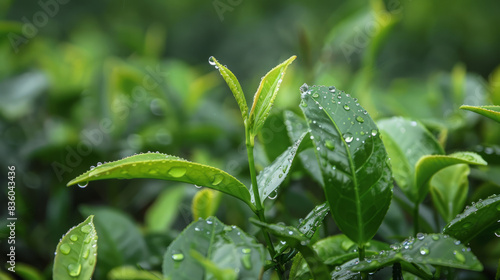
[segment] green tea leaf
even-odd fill
[[[468,110],[479,114],[489,118],[497,122],[500,122],[500,106],[496,105],[479,106],[475,106],[464,105],[460,106],[460,109]]]
[[[436,208],[443,218],[445,222],[450,222],[464,207],[469,187],[468,177],[470,170],[469,166],[465,164],[459,164],[450,166],[443,169],[436,173],[431,180],[430,185],[430,191],[433,202]]]
[[[135,265],[139,262],[145,260],[149,254],[148,253],[147,245],[138,227],[131,218],[116,210],[108,207],[94,207],[82,206],[80,212],[85,215],[95,215],[94,222],[96,230],[99,234],[99,239],[97,243],[99,249],[98,260],[101,273],[108,273],[112,268],[127,265]],[[102,277],[96,276],[96,278],[103,278]]]
[[[417,264],[426,264],[465,269],[478,271],[482,271],[483,267],[474,254],[458,240],[443,234],[425,234],[419,233],[416,238],[410,238],[401,243],[392,245],[393,250],[384,251],[379,254],[368,259],[360,262],[349,269],[353,271],[374,271],[399,261]]]
[[[273,163],[260,172],[257,178],[257,184],[259,188],[259,195],[263,204],[264,200],[270,196],[276,198],[277,190],[280,185],[285,179],[289,172],[294,159],[297,152],[302,143],[304,138],[307,134],[307,131],[300,136],[298,140],[277,158],[273,162]],[[251,191],[250,193],[253,201],[253,192]]]
[[[86,280],[91,278],[95,268],[96,263],[97,245],[97,234],[93,222],[94,215],[90,215],[85,221],[69,230],[60,241],[57,246],[53,269],[53,279],[57,280],[78,279]]]
[[[415,177],[415,183],[418,191],[416,203],[421,203],[426,196],[429,190],[429,183],[432,177],[439,171],[444,168],[452,165],[466,163],[464,164],[483,165],[488,165],[479,155],[471,152],[458,152],[448,155],[433,155],[425,156],[421,157],[417,163],[415,168],[416,172]]]
[[[375,235],[389,207],[392,196],[392,186],[391,170],[388,163],[388,156],[379,135],[376,125],[367,113],[359,104],[356,99],[347,94],[332,87],[318,86],[309,87],[305,85],[301,87],[302,95],[301,107],[307,119],[313,141],[323,177],[325,193],[336,223],[344,234],[361,246]]]
[[[291,111],[285,111],[284,114],[286,128],[290,139],[294,142],[298,140],[303,133],[308,131],[307,123],[304,118],[299,116],[295,113]],[[323,187],[323,178],[313,149],[312,147],[299,153],[299,157],[306,171]]]
[[[209,59],[209,63],[215,66],[219,71],[222,76],[226,82],[233,94],[239,106],[244,121],[248,120],[248,109],[245,97],[243,91],[239,82],[233,73],[226,67],[222,65],[212,56]]]
[[[245,185],[229,174],[219,169],[209,166],[187,161],[177,157],[158,153],[146,153],[128,157],[117,161],[106,163],[96,167],[79,176],[68,183],[68,186],[76,184],[85,185],[90,181],[106,179],[118,179],[149,178],[183,182],[214,189],[226,193],[239,199],[246,203],[253,209],[255,208],[250,201],[250,194]]]
[[[416,162],[423,156],[437,154],[444,154],[444,151],[438,142],[434,137],[423,125],[418,122],[399,117],[395,117],[377,122],[383,141],[391,160],[393,175],[398,185],[408,198],[414,202],[417,199],[418,189],[414,182]]]
[[[154,271],[149,271],[139,270],[132,266],[124,266],[122,267],[117,267],[112,269],[107,275],[108,279],[113,280],[163,280],[161,273]]]
[[[465,211],[459,215],[445,226],[442,233],[448,234],[460,240],[464,243],[468,243],[477,235],[490,226],[496,223],[500,218],[500,195],[493,195],[484,200],[480,200],[474,203],[470,207],[466,207]]]
[[[177,186],[165,190],[161,193],[155,201],[148,209],[145,215],[145,225],[148,231],[153,232],[163,232],[169,229],[171,225],[175,220],[177,218],[179,205],[180,205],[184,196],[186,189],[182,186]]]
[[[198,191],[194,197],[192,203],[192,212],[194,221],[200,219],[198,218],[206,219],[210,216],[214,216],[219,206],[221,193],[210,189],[203,189]]]
[[[179,279],[200,280],[205,279],[206,272],[204,266],[199,263],[200,258],[196,253],[192,254],[192,250],[196,251],[205,259],[216,265],[220,269],[231,269],[238,277],[238,279],[258,279],[259,275],[264,263],[264,249],[262,245],[256,242],[254,238],[235,226],[226,226],[215,217],[211,217],[206,220],[201,219],[190,224],[170,245],[165,253],[163,263],[163,273],[164,277],[169,277],[173,279]]]
[[[190,252],[192,257],[196,260],[204,267],[205,271],[207,271],[207,275],[209,276],[213,275],[214,276],[216,280],[235,280],[237,279],[237,275],[235,271],[235,270],[229,268],[223,269],[219,268],[215,263],[206,258],[197,251],[195,250],[191,250]]]
[[[275,236],[279,237],[287,243],[289,247],[296,248],[300,252],[306,261],[315,280],[316,279],[329,279],[328,273],[329,274],[327,266],[324,264],[322,262],[316,253],[312,248],[310,244],[309,239],[296,228],[289,226],[283,226],[275,224],[267,224],[253,218],[250,218],[250,221],[254,224],[258,226],[266,229]]]
[[[273,105],[286,70],[289,65],[295,60],[296,56],[292,56],[271,70],[263,77],[255,94],[252,107],[250,111],[249,120],[250,130],[253,136],[257,135],[260,129],[263,125]]]

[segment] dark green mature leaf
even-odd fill
[[[299,148],[304,138],[308,134],[305,131],[299,138],[295,143],[295,144],[291,146],[276,159],[274,160],[272,164],[266,167],[257,177],[257,184],[259,188],[259,193],[262,203],[263,203],[265,199],[272,195],[273,199],[276,198],[277,190],[280,185],[285,179],[290,170],[291,166]],[[251,198],[254,202],[253,192],[250,192]],[[273,194],[276,192],[276,195]]]
[[[443,218],[445,222],[450,222],[464,207],[469,187],[468,177],[470,170],[469,166],[465,164],[459,164],[450,166],[443,169],[436,173],[431,180],[430,185],[430,191],[433,202],[436,208]]]
[[[257,134],[267,118],[272,107],[286,70],[289,65],[295,60],[296,56],[292,56],[271,70],[263,77],[259,86],[255,94],[252,107],[250,111],[249,120],[250,130],[253,136],[257,135]]]
[[[392,185],[391,172],[388,162],[388,156],[379,135],[376,125],[367,113],[359,104],[356,99],[332,87],[314,86],[309,88],[305,85],[301,87],[302,97],[301,107],[305,115],[311,130],[311,134],[322,173],[325,192],[335,221],[344,234],[361,246],[375,235],[389,207],[392,196]]]
[[[112,268],[125,265],[134,265],[146,259],[148,255],[147,245],[138,227],[131,218],[116,210],[106,207],[85,207],[81,207],[80,212],[85,215],[95,215],[94,222],[96,230],[100,236],[97,244],[99,248],[98,261],[100,270],[108,271]]]
[[[479,106],[475,106],[463,105],[459,107],[461,108],[460,109],[468,110],[482,115],[498,122],[500,122],[500,106],[496,105]]]
[[[493,195],[484,200],[480,200],[474,203],[458,216],[445,226],[442,233],[448,234],[460,240],[464,243],[467,243],[484,230],[493,224],[500,220],[500,195]]]
[[[329,274],[327,266],[322,262],[316,253],[312,248],[310,244],[309,239],[296,228],[289,226],[283,226],[275,224],[267,224],[253,218],[249,218],[251,222],[258,226],[266,229],[275,236],[279,237],[285,241],[290,247],[295,248],[300,252],[306,261],[309,267],[311,272],[315,279],[329,279],[328,274]]]
[[[449,166],[460,164],[487,165],[487,163],[477,154],[470,152],[458,152],[448,155],[436,155],[424,156],[420,158],[416,165],[415,183],[417,188],[417,197],[416,202],[421,203],[425,198],[429,190],[429,183],[432,177],[439,171]]]
[[[265,254],[263,246],[256,242],[254,238],[235,226],[226,226],[215,217],[211,217],[206,220],[201,219],[190,224],[170,245],[165,253],[163,263],[163,273],[164,277],[170,277],[173,279],[200,280],[205,279],[206,272],[203,265],[200,264],[201,257],[195,253],[193,255],[192,250],[198,252],[202,258],[208,260],[221,269],[232,269],[239,279],[258,279],[260,273],[263,266]]]
[[[53,267],[53,279],[57,280],[76,279],[86,280],[91,278],[96,264],[97,244],[97,234],[93,222],[94,215],[90,215],[85,221],[69,230],[63,237],[57,245],[56,254]]]
[[[289,136],[292,141],[297,141],[302,133],[307,132],[309,128],[308,129],[307,123],[304,118],[301,117],[291,111],[285,111],[284,113],[285,123],[287,130]],[[312,147],[299,153],[299,157],[306,171],[323,187],[323,179],[319,165],[314,152],[314,150]]]
[[[245,97],[243,91],[239,82],[233,73],[226,67],[222,65],[212,56],[208,59],[210,64],[215,66],[219,71],[222,76],[226,82],[233,94],[239,106],[243,119],[247,121],[248,115],[248,109]]]
[[[419,233],[416,239],[412,237],[399,244],[391,245],[394,250],[380,252],[380,254],[360,262],[349,269],[355,271],[374,271],[399,261],[417,264],[427,264],[479,271],[483,269],[482,265],[471,251],[457,240],[446,235],[440,234],[425,234]]]
[[[391,160],[393,175],[398,185],[408,198],[414,202],[417,199],[418,189],[414,182],[415,174],[415,166],[419,159],[423,156],[435,154],[444,154],[444,151],[438,142],[434,137],[423,125],[418,122],[398,117],[386,119],[377,122],[383,141]]]
[[[245,185],[229,174],[219,169],[209,166],[187,161],[177,157],[158,153],[146,153],[128,157],[120,160],[103,164],[92,169],[74,179],[68,183],[68,186],[76,184],[86,184],[90,181],[106,179],[121,179],[146,178],[159,179],[189,183],[214,189],[228,194],[241,200],[254,209],[250,199],[250,194]]]

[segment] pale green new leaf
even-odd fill
[[[500,122],[500,106],[496,105],[476,106],[463,105],[459,107],[461,108],[460,109],[468,110],[479,114],[489,118],[497,122]]]
[[[464,243],[468,243],[477,235],[490,226],[496,223],[500,218],[500,195],[493,195],[484,200],[480,200],[474,203],[470,207],[466,207],[465,211],[459,215],[445,226],[442,233],[448,234],[460,240]]]
[[[416,201],[417,203],[421,203],[423,201],[429,190],[429,182],[434,175],[443,168],[457,164],[488,165],[479,155],[471,152],[459,152],[448,155],[431,155],[420,158],[416,165],[415,171],[416,169],[415,181],[416,187],[418,191],[418,195]]]
[[[388,155],[380,138],[377,127],[369,115],[360,105],[357,99],[333,87],[319,86],[308,87],[304,85],[301,89],[302,95],[301,107],[308,122],[316,153],[323,178],[325,194],[330,206],[333,217],[340,230],[361,247],[375,235],[391,203],[393,185]]]
[[[193,199],[192,204],[191,211],[192,209],[193,220],[198,220],[199,218],[206,219],[211,216],[215,216],[215,212],[216,213],[220,203],[221,193],[207,188],[206,188],[197,192]]]
[[[249,118],[250,132],[254,137],[259,132],[268,116],[273,105],[286,70],[289,65],[295,60],[296,56],[292,56],[271,70],[263,77],[257,90],[254,96],[252,108],[251,107]]]
[[[431,180],[430,185],[430,191],[433,202],[434,205],[443,218],[446,223],[451,221],[464,207],[469,187],[468,177],[470,170],[469,166],[465,164],[459,164],[450,166],[443,169],[436,173]]]
[[[182,186],[178,186],[170,188],[163,190],[158,197],[154,202],[148,209],[145,215],[145,225],[148,231],[153,232],[163,232],[169,229],[171,225],[177,217],[178,213],[178,209],[181,203],[185,193],[186,189]]]
[[[163,265],[163,276],[178,280],[196,280],[213,279],[205,277],[210,270],[211,273],[228,269],[232,270],[238,279],[258,279],[264,264],[264,259],[265,255],[263,246],[257,242],[254,238],[235,226],[229,226],[224,224],[214,217],[211,217],[205,220],[201,219],[190,224],[169,246],[164,254]],[[214,263],[218,269],[211,267]]]
[[[161,273],[155,271],[151,271],[139,270],[132,266],[123,266],[114,268],[109,272],[107,276],[109,280],[163,280]]]
[[[239,199],[246,203],[254,210],[254,207],[250,200],[250,193],[244,184],[229,174],[219,169],[209,166],[187,161],[178,157],[157,153],[146,153],[128,157],[120,160],[103,164],[92,169],[74,179],[68,183],[68,186],[76,184],[86,184],[90,181],[106,179],[121,179],[144,178],[159,179],[183,182],[206,187],[226,193]]]
[[[248,109],[245,97],[243,91],[239,82],[235,76],[227,67],[222,65],[212,56],[209,59],[209,63],[215,66],[219,71],[222,76],[226,82],[233,94],[239,106],[243,119],[246,121],[248,117]]]
[[[53,267],[53,280],[61,280],[76,279],[87,280],[91,278],[96,264],[97,244],[97,234],[93,222],[93,215],[90,215],[85,221],[69,230],[63,237],[58,244],[56,250],[56,254]]]

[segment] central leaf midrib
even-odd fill
[[[355,199],[357,222],[359,230],[358,232],[359,234],[358,238],[361,240],[363,239],[361,235],[363,231],[364,233],[363,226],[362,217],[360,216],[361,210],[360,198],[359,193],[358,185],[354,163],[348,146],[343,137],[343,135],[339,128],[329,113],[325,110],[326,106],[322,106],[322,110],[328,117],[334,126],[335,130],[338,132],[344,146],[346,150],[349,163],[349,167],[352,174],[352,178],[354,186]],[[320,102],[312,97],[311,98],[315,101],[319,103]]]

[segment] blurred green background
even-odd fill
[[[438,136],[448,152],[467,150],[479,152],[491,164],[487,169],[473,169],[469,202],[499,191],[500,128],[495,123],[472,113],[458,110],[459,105],[500,104],[500,2],[496,0],[474,1],[389,0],[385,1],[256,1],[234,0],[197,1],[76,1],[64,0],[0,1],[0,143],[1,181],[6,183],[7,166],[16,165],[16,212],[18,219],[16,231],[16,249],[18,268],[25,279],[49,279],[55,247],[62,234],[93,212],[110,219],[124,218],[129,222],[121,232],[139,238],[145,245],[132,251],[121,248],[106,249],[108,260],[99,260],[95,279],[104,279],[107,272],[117,266],[139,263],[144,269],[159,270],[163,250],[191,220],[190,203],[198,188],[154,180],[114,180],[93,182],[85,189],[64,187],[68,181],[101,162],[115,160],[138,152],[159,151],[221,168],[248,183],[244,133],[238,107],[224,81],[207,60],[213,55],[239,78],[250,104],[261,77],[270,69],[293,54],[299,56],[289,69],[271,116],[258,138],[257,158],[260,169],[290,145],[283,122],[283,109],[298,111],[299,88],[303,83],[333,85],[354,95],[375,119],[397,115],[421,120]],[[321,189],[297,163],[283,193],[268,213],[272,220],[292,224],[324,199]],[[224,195],[217,216],[225,222],[256,232],[248,223],[249,213],[242,204]],[[487,267],[486,278],[495,270],[500,254],[500,245],[491,232],[474,251]],[[2,209],[0,236],[2,253],[7,251],[7,213]],[[151,221],[153,206],[165,212],[160,221]],[[121,236],[99,236],[99,241],[114,244]],[[401,230],[402,236],[411,232],[408,225]],[[1,206],[6,209],[7,202],[3,194]],[[387,242],[396,240],[377,236]]]

